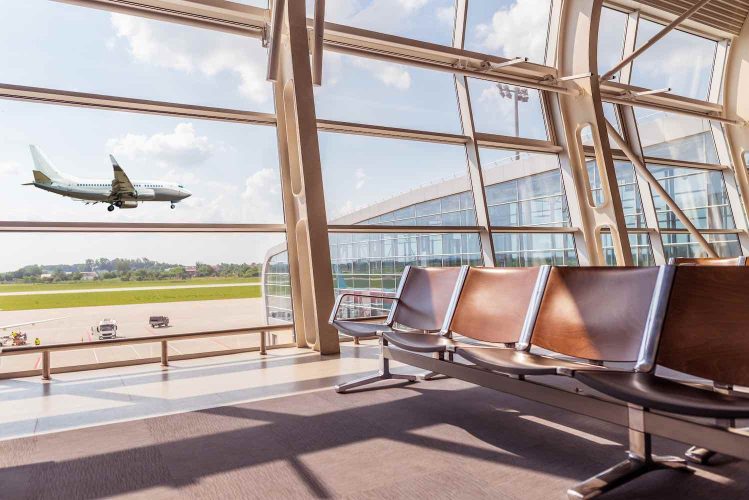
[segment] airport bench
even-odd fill
[[[688,384],[654,375],[653,369],[656,352],[658,364],[686,374],[716,381],[719,387],[729,391],[733,384],[749,386],[749,338],[742,329],[749,321],[749,311],[741,306],[749,302],[749,291],[742,287],[749,279],[749,270],[743,267],[664,266],[660,268],[544,268],[533,270],[463,270],[440,336],[450,340],[444,350],[431,350],[401,342],[398,336],[384,331],[381,343],[382,357],[628,427],[630,440],[627,461],[569,490],[570,498],[590,498],[655,468],[669,467],[688,470],[683,459],[673,457],[659,458],[652,454],[650,435],[657,435],[745,459],[749,458],[749,432],[734,428],[734,418],[749,418],[749,398],[713,391],[713,386]],[[561,385],[535,379],[532,375],[561,376],[584,385],[571,390]],[[476,346],[450,338],[453,334],[502,345]],[[461,357],[453,361],[444,357],[445,352],[455,352]],[[521,322],[511,311],[527,312]],[[695,417],[711,417],[712,421],[699,420]],[[463,323],[468,316],[476,323]]]
[[[406,266],[402,274],[396,296],[363,292],[348,292],[339,294],[328,322],[342,334],[356,338],[373,337],[384,332],[400,336],[404,342],[413,336],[427,337],[437,344],[446,344],[450,339],[426,333],[438,331],[442,325],[452,298],[454,289],[463,269],[455,267],[451,268],[425,268]],[[338,315],[343,299],[347,296],[382,299],[394,302],[385,321],[378,323],[368,323],[339,319]],[[377,381],[388,379],[402,379],[415,381],[417,376],[392,373],[389,368],[389,360],[380,354],[380,368],[378,374],[340,384],[335,387],[337,392],[341,392]]]

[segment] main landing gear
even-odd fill
[[[115,208],[114,205],[109,205],[107,208],[108,211],[110,212],[114,211]]]

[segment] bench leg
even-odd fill
[[[708,449],[696,446],[692,446],[686,451],[684,455],[687,461],[697,464],[704,465],[708,464],[711,458],[715,456],[717,453]],[[716,424],[720,426],[729,427],[736,427],[735,419],[716,419]]]
[[[397,379],[407,380],[413,382],[417,381],[417,375],[396,374],[391,372],[389,366],[390,360],[384,357],[384,348],[387,344],[387,340],[380,338],[380,351],[379,355],[380,367],[378,374],[365,377],[336,385],[334,390],[338,393],[343,393],[349,390],[382,380]]]
[[[651,471],[665,469],[671,469],[691,472],[683,458],[669,456],[663,457],[652,455],[651,435],[642,431],[641,419],[642,409],[630,405],[629,452],[626,460],[581,483],[568,490],[567,494],[569,499],[589,499],[615,488]]]

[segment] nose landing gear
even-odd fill
[[[175,205],[173,202],[170,207],[171,209],[175,209]]]

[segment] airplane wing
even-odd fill
[[[136,191],[133,185],[124,171],[119,165],[113,155],[109,155],[111,160],[114,172],[114,179],[112,182],[112,196],[118,196],[124,194],[135,194]]]
[[[0,325],[0,330],[4,330],[17,327],[31,325],[59,320],[68,318],[66,317],[60,317],[56,318],[53,318],[42,320],[27,322],[12,324],[4,325]]]

